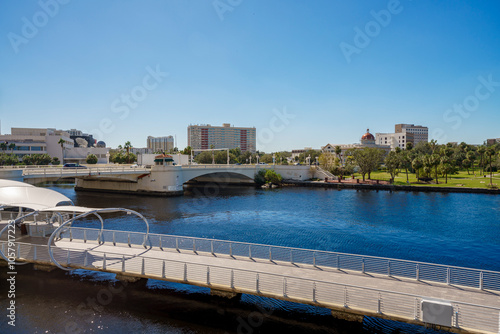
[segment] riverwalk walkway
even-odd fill
[[[496,272],[358,255],[235,242],[220,240],[70,227],[57,236],[49,248],[47,238],[24,236],[16,241],[16,261],[52,266],[56,264],[64,268],[76,268],[116,273],[118,279],[135,280],[140,278],[165,280],[207,287],[216,295],[234,297],[241,293],[251,294],[329,308],[334,316],[349,320],[362,321],[363,316],[372,316],[458,332],[500,333],[500,273]],[[7,242],[0,241],[3,253],[6,253]]]

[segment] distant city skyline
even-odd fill
[[[315,1],[225,1],[202,0],[193,2],[144,0],[121,2],[43,0],[5,2],[0,13],[0,104],[1,134],[9,133],[11,127],[34,128],[79,129],[114,148],[128,141],[135,147],[145,147],[148,136],[176,136],[179,149],[187,146],[186,127],[191,124],[216,124],[229,123],[239,127],[256,127],[257,150],[269,152],[321,146],[328,142],[357,143],[362,133],[369,127],[373,133],[391,133],[397,123],[421,124],[429,128],[429,139],[437,139],[439,143],[464,141],[471,144],[480,144],[488,138],[499,138],[500,108],[500,3],[493,1],[429,1],[391,0],[363,2]]]

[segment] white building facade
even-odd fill
[[[422,141],[424,142],[428,142],[428,127],[423,126],[419,125],[409,124],[396,124],[395,127],[395,133],[401,133],[405,132],[409,134],[413,134],[413,144],[415,145]]]

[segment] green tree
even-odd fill
[[[98,160],[97,156],[94,154],[89,154],[86,159],[86,163],[89,164],[97,164]]]
[[[132,148],[132,145],[130,141],[129,141],[125,142],[125,143],[123,147],[126,151],[127,152],[127,156],[130,152],[130,148]]]
[[[266,182],[266,177],[265,179],[266,171],[265,169],[261,169],[255,174],[254,181],[257,185],[261,186],[265,184]]]
[[[484,173],[484,158],[486,151],[486,147],[484,146],[480,146],[477,151],[479,155],[480,161],[481,171],[481,175],[485,174]]]
[[[490,186],[492,186],[492,179],[493,168],[492,164],[494,155],[495,157],[495,152],[494,148],[490,147],[488,147],[485,153],[487,158],[489,158],[489,162],[490,178]]]
[[[212,153],[208,151],[203,151],[194,158],[195,162],[196,162],[199,164],[208,164],[212,163]]]
[[[12,154],[13,152],[13,151],[16,146],[16,144],[14,143],[10,143],[8,146],[11,151]]]
[[[58,142],[59,145],[60,143],[62,155],[63,160],[64,162],[64,146],[65,140],[61,138],[60,138]]]
[[[31,156],[29,155],[24,155],[22,158],[22,160],[23,164],[27,165],[31,165],[33,164],[33,160]]]
[[[282,176],[274,171],[275,170],[268,169],[265,173],[265,180],[269,183],[277,185],[281,185],[282,181]]]
[[[416,177],[418,181],[419,175],[419,170],[423,167],[423,163],[421,158],[417,156],[417,157],[413,159],[412,164],[412,166],[416,173]]]
[[[356,149],[353,153],[354,161],[358,166],[360,170],[359,170],[362,175],[364,182],[365,180],[365,175],[368,174],[368,180],[371,176],[371,172],[377,169],[381,162],[384,155],[384,151],[380,149],[374,148],[370,148],[366,147],[361,149]]]
[[[397,176],[398,172],[398,169],[400,165],[400,160],[397,153],[395,151],[391,151],[385,158],[384,163],[387,169],[391,176],[391,180],[394,180],[395,176]]]
[[[60,163],[60,161],[58,157],[53,157],[52,160],[52,165],[59,165]]]
[[[190,147],[192,146],[187,146],[183,151],[182,149],[181,154],[186,155],[191,155],[192,148]]]
[[[440,163],[440,156],[437,154],[432,154],[429,160],[431,168],[432,167],[434,167],[435,172],[436,184],[440,183],[439,182],[438,177],[438,167]]]
[[[7,143],[6,142],[2,142],[1,144],[0,142],[0,149],[1,149],[4,154],[5,152],[8,147]]]

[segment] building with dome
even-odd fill
[[[374,135],[370,133],[369,129],[367,129],[365,134],[362,135],[360,139],[360,143],[350,144],[330,144],[330,143],[326,145],[321,147],[322,152],[327,152],[335,154],[335,147],[338,146],[341,148],[341,158],[343,163],[345,163],[345,156],[346,156],[345,152],[349,150],[356,149],[361,149],[366,147],[373,148],[383,149],[387,154],[391,149],[391,145],[381,145],[376,143],[376,140]]]

